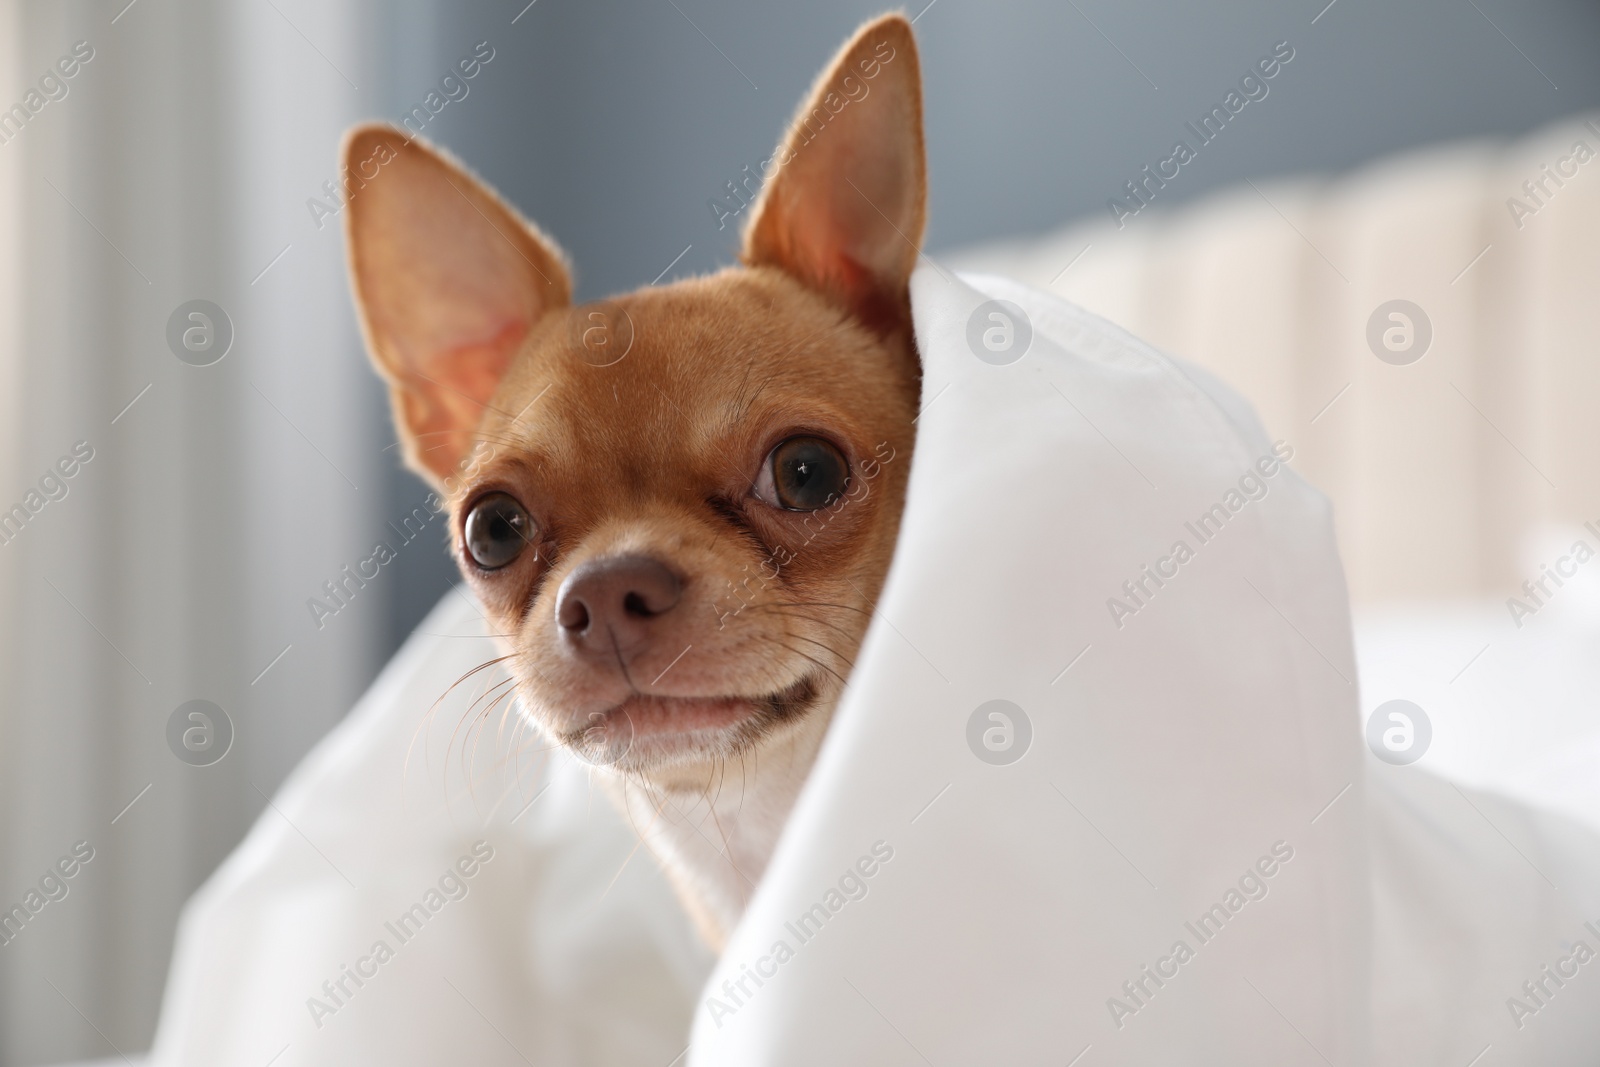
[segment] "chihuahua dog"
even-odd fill
[[[908,289],[925,223],[926,188],[919,63],[910,23],[892,14],[860,28],[820,79],[764,173],[743,237],[740,267],[575,307],[569,270],[557,245],[446,154],[389,125],[357,127],[342,149],[351,184],[346,220],[351,276],[368,350],[388,385],[407,463],[449,500],[453,551],[503,649],[520,711],[546,739],[586,757],[657,857],[704,937],[717,949],[743,913],[818,750],[870,620],[893,553],[910,463],[921,380]]]

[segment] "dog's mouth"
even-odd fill
[[[638,746],[682,749],[743,747],[782,724],[803,716],[816,702],[820,690],[814,677],[807,675],[787,688],[763,697],[721,696],[670,697],[636,694],[602,712],[591,713],[588,723],[566,731],[560,740],[592,763],[606,764],[620,763]]]

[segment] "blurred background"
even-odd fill
[[[94,851],[68,892],[0,950],[0,1067],[138,1052],[150,1045],[179,909],[260,814],[295,764],[339,719],[453,579],[441,521],[402,547],[394,530],[426,493],[398,464],[384,397],[360,347],[344,274],[336,152],[341,132],[357,119],[403,119],[462,158],[569,250],[582,299],[716,268],[734,259],[738,221],[713,207],[745,167],[758,168],[823,62],[877,3],[696,0],[341,0],[4,0],[0,5],[0,224],[0,524],[0,584],[0,906],[9,908],[80,840]],[[912,9],[923,48],[934,251],[1063,231],[1034,252],[969,254],[1080,298],[1187,354],[1168,310],[1196,292],[1134,269],[1170,214],[1212,196],[1243,196],[1305,260],[1356,272],[1336,212],[1297,226],[1321,181],[1399,152],[1464,138],[1518,139],[1600,102],[1600,6],[1568,0],[1448,0],[1185,3],[1174,0],[920,0]],[[1423,526],[1406,553],[1379,558],[1358,524],[1341,526],[1357,597],[1500,593],[1521,576],[1513,554],[1454,556]],[[1471,306],[1477,274],[1498,278],[1492,248],[1521,182],[1568,150],[1568,136],[1512,176],[1484,163],[1486,148],[1431,157],[1433,181],[1472,176],[1484,235],[1450,251],[1440,290]],[[1123,229],[1106,207],[1281,41],[1294,55],[1255,100]],[[1493,429],[1474,428],[1463,477],[1520,467],[1503,440],[1554,488],[1565,479],[1495,406],[1517,365],[1456,388]],[[231,738],[206,767],[176,758],[168,721],[192,699],[222,708]],[[383,540],[398,555],[330,617],[307,606]],[[1522,499],[1480,496],[1464,514],[1444,516],[1460,543],[1487,544]],[[1339,374],[1259,399],[1275,432],[1291,410],[1302,422],[1341,387]],[[1355,493],[1329,439],[1308,441],[1310,474]],[[481,63],[473,79],[441,88],[441,80],[469,55]],[[209,325],[187,350],[180,341],[198,307]],[[1410,203],[1436,202],[1439,187],[1413,183]],[[1486,342],[1475,366],[1500,367]],[[1582,515],[1580,498],[1555,518]]]

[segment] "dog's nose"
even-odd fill
[[[589,560],[579,565],[564,581],[557,595],[556,618],[566,640],[579,651],[600,655],[641,651],[661,625],[656,621],[679,603],[682,585],[673,572],[656,559],[647,556],[631,555]]]

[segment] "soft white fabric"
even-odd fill
[[[509,776],[492,768],[517,747],[490,732],[477,759],[457,729],[472,701],[503,677],[485,670],[429,716],[434,698],[494,651],[464,596],[440,606],[353,714],[287,783],[246,843],[188,908],[155,1057],[156,1064],[278,1064],[674,1064],[708,1067],[820,1063],[1465,1064],[1492,1044],[1496,1063],[1591,1064],[1600,1042],[1600,962],[1586,965],[1518,1028],[1505,1001],[1570,952],[1600,915],[1600,854],[1587,830],[1365,755],[1345,593],[1325,499],[1283,467],[1246,406],[1202,372],[1177,364],[1098,318],[1014,283],[921,270],[912,285],[926,383],[906,515],[893,569],[837,719],[761,889],[714,972],[649,859],[576,766],[556,755]],[[307,1001],[359,957],[480,838],[495,857],[319,1029]],[[970,314],[995,296],[1024,307],[1034,335],[1027,356],[1005,367],[980,361],[967,343]],[[996,698],[1016,702],[1032,725],[1022,759],[1001,767],[981,760],[967,738],[973,711]],[[1158,587],[1144,574],[1183,540],[1194,554]],[[1219,503],[1228,517],[1203,544],[1189,526]],[[1171,967],[1177,941],[1192,955],[1156,984],[1143,968]],[[1205,938],[1194,928],[1215,904],[1228,916]]]
[[[712,990],[792,934],[784,924],[807,910],[876,839],[895,849],[864,900],[850,904],[730,1018],[697,1013],[692,1064],[900,1062],[917,1049],[950,1062],[1065,1062],[1091,1045],[1095,1063],[1292,1063],[1309,1042],[1337,1063],[1368,1059],[1365,950],[1369,937],[1355,682],[1345,595],[1324,500],[1287,469],[1262,478],[1254,467],[1273,447],[1237,401],[1101,319],[999,278],[965,281],[922,270],[913,290],[926,393],[900,546],[880,606],[837,721],[760,892],[712,980]],[[1033,745],[1019,762],[999,768],[978,760],[965,739],[969,715],[996,697],[1016,702],[1033,722]],[[968,317],[992,296],[1021,304],[1032,323],[1032,347],[1019,363],[993,367],[968,347]],[[1293,857],[1262,880],[1268,896],[1244,906],[1207,945],[1188,928],[1276,846]],[[1182,541],[1196,554],[1118,626],[1107,600],[1139,604],[1122,589]],[[1123,989],[1182,941],[1196,955],[1143,1001]],[[1186,528],[1232,492],[1241,506],[1207,544]],[[1252,474],[1270,491],[1253,502],[1239,494],[1239,479]]]
[[[1357,644],[1364,709],[1369,712],[1387,699],[1406,698],[1426,709],[1432,720],[1433,742],[1420,767],[1462,784],[1493,791],[1600,829],[1600,639],[1600,589],[1576,589],[1571,581],[1547,609],[1518,628],[1504,601],[1392,604],[1364,609],[1357,614]]]
[[[586,767],[511,740],[498,707],[485,719],[483,694],[506,679],[496,667],[485,670],[432,706],[463,674],[499,655],[473,603],[458,589],[430,614],[351,714],[289,778],[244,843],[186,907],[152,1061],[161,1067],[283,1067],[411,1064],[664,1066],[684,1050],[687,1012],[711,962],[634,833],[590,784]],[[404,945],[391,927],[480,841],[487,842],[494,858],[478,866],[459,901],[440,893],[440,907]],[[322,990],[383,940],[395,955],[361,986],[338,1005]],[[313,996],[336,1009],[331,1015],[307,1005]],[[462,723],[482,720],[478,737]]]
[[[1373,791],[1377,916],[1375,1012],[1387,1063],[1465,1063],[1492,1042],[1494,1063],[1594,1063],[1600,1052],[1595,1026],[1600,1013],[1600,977],[1593,963],[1583,966],[1577,979],[1518,1028],[1506,1000],[1514,995],[1529,1005],[1520,984],[1571,951],[1576,937],[1600,950],[1600,940],[1573,920],[1583,915],[1600,928],[1600,843],[1600,719],[1595,714],[1600,685],[1600,663],[1593,653],[1600,639],[1600,598],[1592,580],[1568,583],[1560,598],[1519,627],[1504,602],[1390,604],[1358,612],[1356,632],[1365,713],[1392,698],[1412,700],[1430,716],[1434,738],[1426,756],[1410,769],[1376,766],[1381,785]]]

